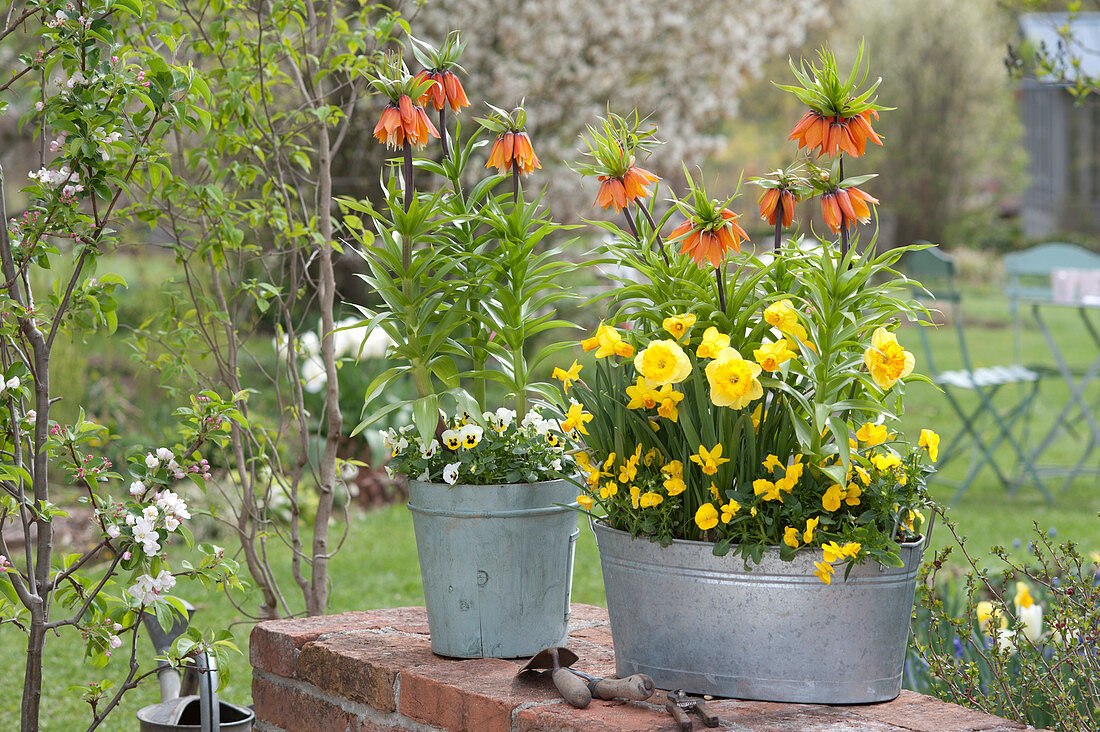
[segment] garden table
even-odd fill
[[[1030,454],[1030,459],[1043,473],[1064,475],[1063,491],[1083,472],[1100,472],[1100,468],[1087,466],[1088,459],[1100,444],[1100,428],[1095,411],[1095,399],[1090,400],[1087,395],[1090,387],[1100,375],[1100,332],[1096,320],[1100,315],[1100,297],[1093,296],[1067,302],[1063,297],[1042,298],[1032,295],[1021,299],[1021,303],[1030,305],[1032,316],[1047,345],[1058,372],[1069,389],[1070,395],[1061,408],[1044,438]],[[1043,312],[1052,308],[1071,308],[1075,310],[1096,351],[1096,355],[1086,369],[1075,373],[1068,362]],[[1041,465],[1041,458],[1062,434],[1074,432],[1083,423],[1087,441],[1076,462],[1067,467]],[[1078,413],[1080,420],[1073,420]]]

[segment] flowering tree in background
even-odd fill
[[[739,91],[769,57],[786,52],[804,41],[809,26],[826,18],[827,3],[818,0],[690,0],[674,3],[652,0],[620,4],[590,3],[582,0],[502,2],[498,0],[437,0],[426,5],[416,14],[417,35],[438,44],[455,28],[479,40],[464,51],[461,64],[470,75],[466,89],[471,99],[491,99],[506,108],[525,100],[530,135],[539,141],[539,156],[547,161],[576,159],[584,122],[606,114],[606,108],[633,109],[664,130],[676,130],[667,143],[656,149],[646,166],[665,178],[682,176],[682,162],[694,167],[725,143],[718,124],[737,115]],[[595,190],[579,190],[576,180],[563,165],[549,171],[549,202],[560,217],[572,217],[586,209]]]

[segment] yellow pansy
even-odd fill
[[[683,400],[685,395],[681,392],[675,391],[671,384],[665,384],[656,394],[658,401],[658,413],[660,416],[668,419],[674,423],[678,421],[678,403]]]
[[[820,518],[812,518],[807,520],[803,535],[803,542],[807,544],[812,543],[814,532],[819,522]]]
[[[940,439],[939,435],[930,429],[921,429],[918,443],[918,447],[927,449],[930,460],[934,463],[938,458],[938,450]]]
[[[640,498],[641,493],[640,488],[635,485],[629,485],[629,493],[631,497],[632,507],[636,509],[639,508]]]
[[[661,467],[661,472],[668,474],[671,477],[682,478],[683,474],[683,463],[678,460],[673,460]]]
[[[801,461],[803,456],[800,454],[795,456],[794,462],[786,468],[786,479],[795,483],[801,478],[804,469],[804,465]]]
[[[825,562],[818,561],[814,563],[817,568],[814,573],[823,583],[827,585],[831,584],[831,580],[833,575],[834,570],[832,566]]]
[[[715,475],[719,465],[729,462],[729,458],[722,458],[723,446],[719,444],[709,451],[701,444],[699,448],[699,453],[690,456],[690,460],[700,466],[704,474],[709,475]]]
[[[654,448],[652,448],[646,452],[643,458],[643,463],[646,467],[650,467],[658,463],[661,459],[660,453]]]
[[[777,500],[783,502],[780,487],[775,483],[766,479],[758,479],[753,482],[754,495],[758,496],[762,496],[762,500],[767,501]]]
[[[627,409],[636,409],[640,408],[651,409],[657,405],[657,391],[647,386],[644,377],[639,376],[635,385],[627,386],[625,390],[627,395],[630,399],[627,405]]]
[[[567,411],[566,418],[560,425],[562,432],[569,433],[576,431],[587,436],[588,432],[584,424],[593,419],[593,415],[583,411],[582,405],[574,401]]]
[[[793,527],[785,527],[784,532],[783,543],[793,548],[799,548],[799,535],[800,533],[798,529]]]
[[[885,442],[891,438],[885,425],[878,425],[869,422],[862,425],[856,432],[856,437],[870,447],[876,446]]]
[[[605,500],[618,494],[618,485],[613,481],[608,481],[600,486],[600,495],[601,499]]]
[[[731,499],[727,504],[721,506],[721,521],[728,524],[741,508],[741,505],[735,500]]]
[[[888,390],[900,379],[910,374],[915,366],[915,359],[912,353],[903,350],[894,334],[879,326],[873,333],[871,345],[864,353],[864,362],[876,384],[884,390]]]
[[[563,381],[563,389],[567,392],[573,382],[579,379],[579,371],[583,368],[575,359],[569,369],[564,370],[556,366],[552,373],[552,378]]]
[[[628,460],[624,465],[620,467],[618,478],[620,483],[628,483],[634,480],[637,474],[637,468],[635,464]]]
[[[688,356],[676,342],[671,340],[653,341],[635,357],[634,364],[637,371],[643,376],[648,387],[655,388],[668,384],[678,383],[687,378],[692,369]]]
[[[773,454],[769,454],[763,463],[763,467],[767,470],[772,471],[777,468],[784,469],[784,465],[779,460],[777,456]]]
[[[709,487],[709,491],[712,497],[716,500],[720,499],[720,495],[718,490],[714,482],[712,481]]]
[[[551,432],[547,432],[545,436],[546,441],[550,446],[555,447],[559,446],[561,442],[559,438],[556,434]]]
[[[859,497],[862,493],[862,489],[853,481],[848,484],[847,488],[843,487],[839,484],[834,484],[829,487],[822,498],[822,505],[825,510],[830,512],[834,512],[839,509],[842,501],[850,506],[854,506],[860,503]]]
[[[871,456],[871,461],[875,468],[881,472],[889,471],[890,469],[901,465],[901,461],[900,457],[893,453],[888,453],[884,454],[878,454]]]
[[[673,336],[678,341],[683,339],[689,329],[696,323],[697,319],[695,315],[688,313],[683,314],[678,314],[665,318],[662,324],[663,328]]]
[[[713,528],[718,524],[719,518],[718,512],[712,503],[703,503],[696,512],[694,518],[695,522],[700,529],[705,531]]]
[[[618,332],[601,322],[595,334],[591,337],[582,341],[582,348],[585,352],[596,349],[595,358],[603,358],[615,355],[628,358],[633,355],[635,349],[629,344],[624,342]]]
[[[830,541],[822,546],[825,561],[830,563],[839,561],[843,559],[845,555],[843,550],[838,543],[834,541]]]
[[[639,505],[643,508],[655,507],[663,501],[663,496],[657,493],[651,491],[642,494],[639,500]]]
[[[594,503],[594,499],[587,495],[579,495],[576,499],[581,509],[587,511],[591,510]]]
[[[702,343],[698,347],[696,351],[696,355],[701,358],[714,358],[722,351],[730,346],[730,337],[719,332],[715,327],[711,326],[704,331]]]
[[[841,549],[842,553],[847,557],[854,558],[861,551],[861,544],[857,542],[847,542]]]
[[[741,358],[739,352],[732,348],[725,348],[706,367],[705,371],[710,387],[710,398],[713,404],[738,409],[744,408],[754,400],[763,396],[763,389],[758,379],[761,369],[759,365]]]
[[[664,481],[663,486],[670,497],[678,495],[686,490],[686,484],[681,477],[670,477]]]
[[[610,471],[616,460],[617,456],[615,452],[611,452],[608,456],[604,462],[602,466],[603,473],[606,475],[611,475]]]
[[[786,339],[782,339],[773,343],[766,342],[753,351],[753,357],[763,370],[770,372],[778,370],[781,365],[797,355],[794,351],[790,350]]]

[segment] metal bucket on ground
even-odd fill
[[[140,724],[140,732],[176,732],[188,730],[202,731],[201,710],[202,703],[199,696],[189,695],[142,708],[136,713]],[[251,732],[255,718],[254,711],[248,708],[223,701],[219,703],[220,730],[232,730],[236,732]]]
[[[691,693],[780,702],[845,704],[893,700],[900,692],[917,572],[926,542],[901,545],[902,568],[885,567],[876,563],[855,566],[846,582],[840,570],[828,586],[814,576],[815,562],[823,559],[821,549],[800,551],[792,562],[780,561],[778,549],[765,553],[763,561],[746,571],[742,557],[712,555],[713,543],[677,540],[667,547],[593,521],[600,554],[619,678],[636,673],[650,674],[658,688],[683,689]]]
[[[409,508],[412,512],[432,647],[435,654],[464,658],[508,658],[529,656],[546,647],[564,645],[567,638],[572,575],[577,531],[577,512],[565,506],[576,506],[576,487],[564,480],[505,485],[462,485],[430,484],[409,480]]]

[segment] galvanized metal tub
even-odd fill
[[[433,653],[462,658],[509,658],[531,656],[543,648],[566,644],[575,546],[578,535],[576,505],[576,486],[564,480],[505,485],[462,485],[430,484],[409,480],[409,508],[412,512]]]
[[[622,678],[635,673],[649,673],[658,687],[734,698],[799,703],[849,704],[886,701],[899,696],[917,573],[926,542],[902,545],[903,568],[884,567],[876,563],[854,567],[846,582],[840,569],[829,586],[814,576],[815,562],[823,559],[821,549],[800,551],[792,562],[781,561],[777,550],[766,553],[761,563],[746,570],[740,556],[715,557],[710,543],[678,540],[667,547],[594,522],[593,526],[599,548],[616,659],[617,675]]]

